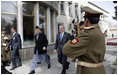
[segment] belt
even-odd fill
[[[94,68],[99,67],[103,65],[103,62],[97,63],[90,63],[82,61],[79,61],[78,59],[78,65],[86,67],[89,67]]]

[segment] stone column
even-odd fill
[[[78,9],[78,13],[79,23],[82,19],[81,16],[82,12],[81,14],[81,7],[79,3],[77,9]]]
[[[58,31],[56,27],[57,27],[56,17],[56,13],[57,12],[53,11],[53,24],[54,28],[53,26],[54,34],[54,42],[56,39],[56,35],[57,33],[56,32]]]
[[[51,43],[51,16],[50,7],[47,7],[47,12],[46,10],[47,17],[46,15],[47,19],[47,36],[49,44]]]
[[[23,19],[22,6],[22,1],[18,1],[17,5],[18,9],[17,18],[18,16],[17,21],[17,31],[20,35],[21,36],[22,48],[23,46],[23,41],[24,43],[23,36]]]
[[[35,13],[34,11],[35,15],[35,26],[39,26],[39,3],[37,2],[35,6]]]

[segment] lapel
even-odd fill
[[[62,39],[61,43],[63,41],[65,36],[65,31],[62,38]]]
[[[35,38],[37,42],[38,41],[40,41],[39,40],[40,34],[37,34],[36,34]],[[37,40],[37,36],[38,35],[38,40]]]
[[[13,35],[12,33],[12,38],[15,38],[16,33]]]
[[[58,35],[58,40],[60,43],[60,32]]]

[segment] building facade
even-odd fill
[[[107,22],[108,15],[109,13],[103,9],[90,2],[86,1],[1,1],[1,26],[6,28],[6,33],[8,34],[12,33],[10,31],[10,27],[13,26],[14,26],[17,28],[17,32],[21,35],[22,45],[22,50],[20,50],[21,59],[24,60],[31,59],[33,55],[34,49],[34,44],[35,46],[34,40],[34,36],[35,34],[34,29],[35,31],[35,26],[39,26],[43,31],[46,35],[49,43],[48,46],[48,50],[52,50],[54,49],[54,45],[56,38],[56,34],[58,33],[59,25],[64,25],[65,27],[65,31],[70,33],[71,35],[71,32],[76,26],[72,24],[72,20],[75,19],[75,20],[78,24],[79,22],[84,20],[83,15],[84,17],[84,11],[81,9],[86,6],[87,6],[91,8],[99,11],[103,13],[104,14],[100,16],[100,20],[99,24],[102,31],[104,33],[105,30],[107,29],[109,33],[109,22]]]
[[[80,9],[88,3],[87,1],[75,1],[77,2],[71,1],[59,1],[58,8],[59,6],[58,14],[59,12],[57,19],[58,26],[61,24],[65,26],[65,31],[71,33],[71,32],[74,28],[74,24],[73,26],[72,21],[74,19],[77,21],[75,22],[80,21],[81,21],[83,17],[83,15],[84,15],[82,10]]]
[[[64,30],[66,31],[70,33],[71,33],[71,31],[75,28],[73,24],[72,25],[72,20],[75,19],[78,24],[80,21],[84,21],[84,18],[83,17],[85,13],[82,8],[86,6],[98,11],[103,13],[104,14],[100,16],[100,18],[99,25],[103,33],[104,33],[105,30],[109,31],[108,32],[109,35],[110,33],[109,26],[109,22],[107,20],[109,13],[105,10],[99,7],[91,2],[87,1],[60,1],[58,6],[59,8],[58,13],[59,13],[57,18],[57,22],[59,26],[60,24],[64,25],[66,29]]]
[[[11,26],[15,26],[18,33],[21,35],[22,45],[23,50],[20,50],[20,52],[22,60],[31,59],[33,54],[35,42],[34,44],[34,39],[35,31],[34,33],[35,27],[35,26],[39,26],[43,31],[46,35],[49,43],[48,49],[50,49],[54,47],[52,46],[50,47],[54,42],[56,38],[57,30],[58,26],[57,28],[57,22],[56,18],[58,14],[58,2],[52,1],[1,1],[1,27],[2,27],[6,28],[6,33],[10,35],[11,33],[10,28]]]
[[[109,37],[113,38],[117,38],[117,26],[113,26],[115,27],[110,27],[110,29],[111,35]]]

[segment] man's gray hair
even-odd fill
[[[59,25],[59,28],[61,26],[65,29],[64,25]]]

